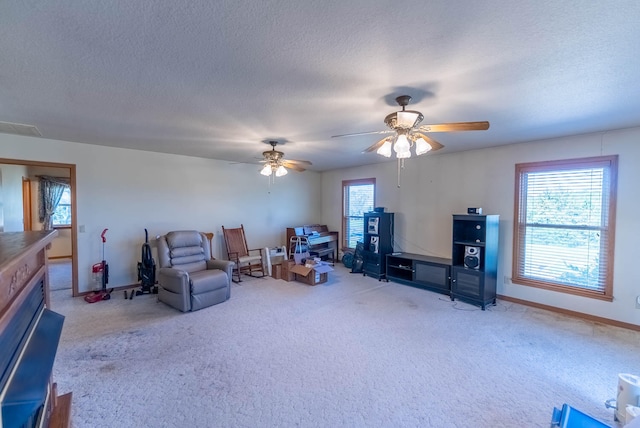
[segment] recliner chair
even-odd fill
[[[185,231],[172,231],[158,238],[158,257],[159,261],[158,280],[159,284],[158,295],[159,300],[183,312],[194,311],[226,301],[230,298],[231,280],[234,263],[226,260],[212,260],[207,238],[204,233],[192,230]]]

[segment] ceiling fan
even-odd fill
[[[374,134],[393,134],[382,139],[362,152],[370,152],[375,151],[382,156],[391,157],[393,148],[398,159],[403,159],[411,157],[411,147],[415,147],[415,154],[419,155],[445,147],[425,133],[432,132],[447,132],[485,130],[489,129],[489,122],[485,121],[473,122],[459,122],[424,125],[419,125],[425,117],[418,111],[405,109],[411,99],[410,95],[400,95],[395,100],[403,109],[385,116],[384,122],[390,129],[379,131],[345,134],[331,136],[335,138]]]
[[[263,154],[264,159],[259,162],[266,163],[260,173],[266,176],[270,176],[274,173],[277,178],[288,174],[287,168],[291,169],[295,171],[302,172],[306,170],[305,166],[309,166],[313,164],[306,160],[288,160],[284,159],[284,153],[280,151],[275,150],[278,141],[269,141],[268,143],[272,146],[272,150],[264,151]]]

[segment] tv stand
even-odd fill
[[[449,295],[450,291],[451,260],[442,258],[410,253],[393,253],[386,256],[386,275],[387,281],[392,281]]]

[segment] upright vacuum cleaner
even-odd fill
[[[102,261],[93,265],[92,270],[93,275],[100,278],[101,288],[98,290],[88,294],[84,298],[87,303],[94,303],[103,300],[109,300],[111,297],[111,292],[113,292],[113,288],[107,290],[106,286],[108,283],[109,267],[105,259],[105,247],[106,239],[105,235],[108,229],[104,229],[101,235],[102,243]]]
[[[141,289],[136,291],[136,295],[141,295],[146,293],[157,294],[158,290],[156,283],[156,265],[152,255],[151,247],[149,244],[147,229],[145,229],[145,242],[142,247],[141,254],[141,262],[138,263],[138,280],[141,281]]]

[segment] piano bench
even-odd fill
[[[330,255],[331,264],[335,264],[335,252],[333,248],[327,248],[325,249],[315,249],[310,251],[310,255],[313,256],[322,258],[323,257],[327,257],[328,260]]]

